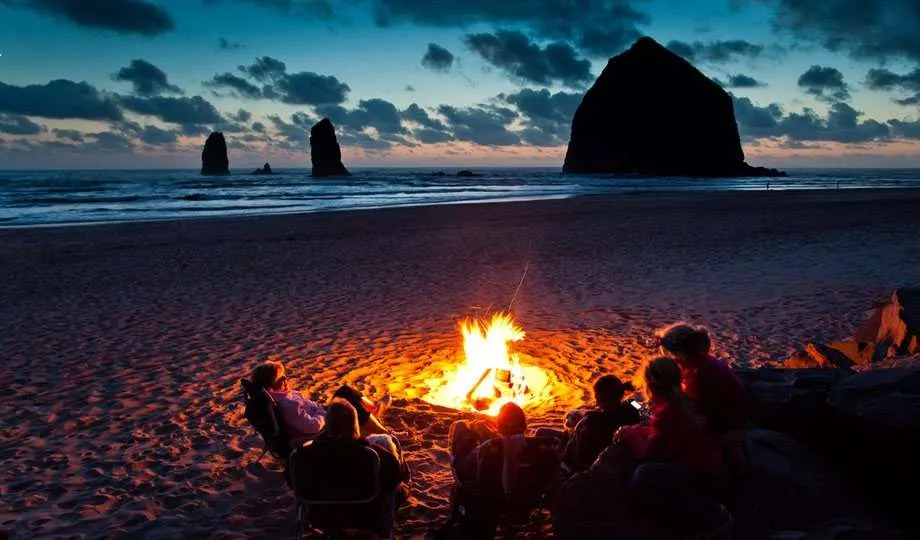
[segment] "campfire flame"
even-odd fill
[[[543,386],[546,382],[546,377],[539,368],[522,367],[517,354],[511,352],[509,345],[525,338],[525,332],[515,324],[510,315],[502,313],[494,315],[488,323],[474,319],[468,319],[461,322],[460,327],[464,342],[465,361],[457,364],[453,372],[446,373],[434,393],[425,398],[429,402],[462,410],[476,411],[495,416],[505,403],[513,402],[524,408],[530,403],[534,394],[530,385],[537,384]]]

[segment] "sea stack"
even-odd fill
[[[778,170],[750,166],[745,163],[731,97],[727,92],[684,59],[648,37],[643,37],[621,54],[612,58],[594,84],[586,93],[573,118],[571,135],[563,170],[568,173],[714,177],[752,176],[786,176]]]
[[[222,132],[212,132],[207,139],[202,152],[202,164],[201,175],[229,175],[229,161],[226,142]]]
[[[341,161],[341,150],[336,138],[334,127],[329,118],[325,118],[312,127],[310,135],[312,170],[312,177],[346,176],[350,174]]]

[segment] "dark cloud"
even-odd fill
[[[392,134],[407,133],[402,126],[400,112],[392,103],[382,99],[371,99],[369,100],[361,100],[356,108],[350,110],[337,105],[318,106],[315,111],[320,115],[329,118],[337,127],[353,131],[362,131],[366,128],[373,128],[380,134]]]
[[[62,18],[80,27],[102,29],[122,34],[134,34],[146,36],[152,36],[173,30],[175,26],[174,20],[167,10],[156,4],[142,0],[0,0],[0,5],[33,10]]]
[[[920,121],[889,120],[888,124],[889,124],[895,137],[901,139],[920,139]]]
[[[263,122],[259,122],[257,121],[252,124],[251,129],[256,132],[260,133],[264,133],[266,131],[266,127]]]
[[[866,83],[869,88],[874,90],[897,91],[912,93],[913,95],[907,97],[894,99],[895,102],[902,105],[916,105],[920,104],[920,67],[908,73],[902,74],[895,73],[886,69],[871,69],[867,74]]]
[[[806,40],[820,43],[832,51],[846,51],[854,57],[880,59],[899,57],[920,61],[920,32],[916,31],[920,23],[920,1],[911,0],[760,0],[776,7],[774,24]]]
[[[135,148],[131,138],[123,134],[109,131],[109,132],[90,133],[85,136],[94,140],[91,142],[83,145],[79,148],[86,151],[98,151],[110,153],[133,153]]]
[[[857,111],[845,103],[834,103],[830,108],[826,117],[822,118],[813,110],[807,108],[798,113],[785,113],[780,106],[774,103],[764,107],[755,106],[748,98],[734,97],[735,114],[742,136],[747,140],[759,138],[775,138],[786,137],[791,140],[800,141],[830,141],[850,144],[889,140],[891,132],[888,126],[872,119],[861,121],[862,112]]]
[[[308,140],[308,134],[310,127],[303,116],[292,116],[292,122],[288,123],[279,116],[275,115],[270,115],[269,119],[272,123],[277,133],[289,143],[296,146],[289,147],[289,149],[303,150]]]
[[[226,115],[230,120],[241,123],[247,123],[252,119],[252,114],[248,111],[244,109],[240,109],[235,113],[230,113]]]
[[[116,73],[112,75],[113,80],[132,83],[135,94],[144,97],[150,97],[166,93],[181,94],[185,93],[180,88],[169,83],[167,74],[156,66],[142,59],[136,59],[131,61],[130,65],[122,68]]]
[[[259,99],[263,97],[261,88],[243,78],[232,73],[216,74],[212,79],[203,83],[204,86],[215,90],[228,90],[238,97],[245,99]],[[217,91],[213,93],[220,95]]]
[[[742,74],[730,75],[727,82],[723,82],[718,80],[716,82],[725,88],[750,88],[763,87],[767,85],[750,76]]]
[[[125,108],[138,114],[156,117],[165,122],[180,124],[217,124],[225,121],[215,107],[209,102],[199,96],[188,98],[157,97],[145,98],[130,96],[124,96],[119,99],[121,104]]]
[[[579,93],[569,93],[563,92],[551,93],[545,89],[538,90],[524,89],[516,93],[498,96],[503,100],[515,106],[522,116],[524,127],[521,136],[524,142],[537,146],[556,146],[567,143],[569,137],[571,120],[583,96]]]
[[[279,60],[266,56],[258,58],[252,65],[241,65],[238,69],[252,78],[261,82],[269,82],[286,75],[286,64]]]
[[[452,67],[455,57],[450,51],[434,43],[429,43],[427,50],[421,61],[422,66],[433,71],[447,71]]]
[[[58,129],[56,128],[51,131],[56,137],[62,139],[66,139],[75,142],[84,142],[84,133],[78,130],[68,129]]]
[[[137,135],[138,139],[145,144],[152,146],[169,146],[178,142],[178,136],[181,132],[173,130],[165,130],[156,126],[150,125],[146,125]]]
[[[45,126],[35,123],[25,116],[19,115],[12,115],[0,114],[0,133],[15,135],[36,135],[48,131]]]
[[[284,103],[298,105],[316,105],[341,103],[346,100],[350,87],[333,76],[321,75],[311,72],[300,72],[291,74],[287,74],[276,82],[275,88],[280,100]]]
[[[765,46],[757,45],[744,40],[713,41],[706,43],[699,41],[691,43],[675,40],[667,43],[667,47],[673,52],[692,62],[725,63],[740,58],[756,58],[765,53]]]
[[[86,82],[76,82],[60,79],[44,84],[37,84],[20,87],[0,82],[0,112],[41,117],[45,118],[101,120],[115,121],[122,119],[122,112],[114,101]]]
[[[217,74],[203,85],[215,90],[227,90],[239,97],[246,99],[268,99],[294,105],[313,105],[338,104],[346,100],[351,87],[332,76],[322,75],[311,72],[288,73],[285,62],[269,57],[260,57],[252,65],[240,65],[238,70],[244,74],[246,78],[230,73]],[[261,89],[255,82],[262,84]]]
[[[836,68],[813,65],[804,73],[799,78],[797,84],[808,93],[821,100],[830,102],[845,101],[850,98],[849,88],[845,81],[842,73]]]
[[[446,119],[450,129],[457,140],[466,141],[485,146],[508,146],[520,143],[520,137],[517,133],[510,131],[507,127],[519,116],[512,110],[504,107],[488,106],[478,106],[463,108],[458,108],[447,105],[443,105],[438,108],[438,112]]]
[[[446,126],[439,120],[431,117],[426,110],[414,103],[401,112],[401,114],[404,119],[415,123],[426,128],[436,130],[445,130]]]
[[[373,137],[363,132],[352,132],[339,135],[338,139],[343,146],[361,148],[365,150],[376,151],[384,151],[392,148],[394,144],[386,139]]]
[[[204,136],[210,134],[211,130],[209,127],[198,124],[190,123],[192,124],[182,124],[180,127],[182,134],[189,137]]]
[[[242,44],[236,42],[232,42],[221,36],[218,40],[218,45],[219,49],[224,50],[237,50],[243,48]]]
[[[410,85],[408,85],[403,89],[407,92],[415,92],[415,90],[414,86]]]
[[[523,33],[516,31],[499,31],[493,34],[489,33],[469,34],[464,37],[465,44],[488,63],[504,72],[512,78],[525,82],[546,85],[557,83],[574,87],[581,87],[590,82],[592,78],[590,60],[579,58],[576,51],[566,43],[557,42],[548,44],[544,49],[532,41]]]
[[[452,134],[446,131],[426,128],[421,128],[412,132],[412,135],[415,139],[424,144],[437,144],[452,141],[454,138]]]

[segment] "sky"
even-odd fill
[[[690,61],[732,94],[747,161],[755,165],[786,167],[920,167],[920,0],[98,0],[0,0],[0,169],[91,168],[198,168],[204,138],[214,129],[226,133],[232,169],[252,168],[268,160],[276,168],[309,166],[308,128],[325,116],[334,122],[347,166],[561,166],[575,109],[610,57],[624,51],[640,36],[650,36]]]

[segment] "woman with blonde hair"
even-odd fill
[[[622,428],[616,436],[630,457],[641,463],[634,473],[630,485],[631,493],[644,504],[686,529],[688,533],[708,535],[709,539],[726,531],[732,523],[730,513],[714,498],[727,484],[727,471],[718,441],[709,428],[707,421],[697,410],[693,402],[681,391],[681,370],[675,360],[664,356],[648,361],[636,383],[650,403],[650,417],[647,423]]]
[[[728,365],[711,355],[712,341],[706,328],[685,323],[677,323],[657,331],[658,342],[662,353],[674,359],[680,367],[683,393],[690,399],[694,401],[715,432],[720,433],[742,429],[747,423],[747,400],[746,389]]]

